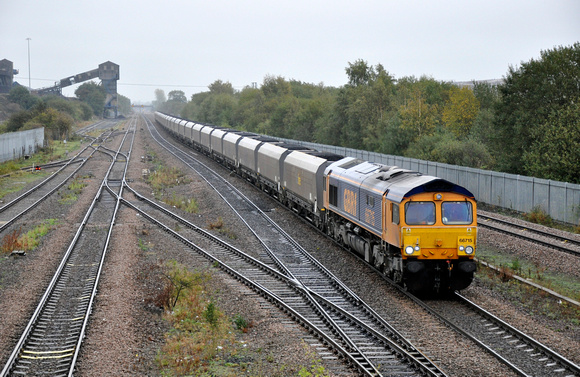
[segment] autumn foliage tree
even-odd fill
[[[454,86],[450,91],[449,96],[449,100],[445,105],[442,112],[442,119],[445,127],[456,135],[460,139],[465,139],[469,134],[479,111],[479,104],[472,90],[466,87],[459,88]]]

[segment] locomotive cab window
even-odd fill
[[[405,205],[405,220],[406,224],[411,225],[433,225],[435,222],[435,202],[407,202]]]
[[[443,224],[450,225],[463,225],[472,224],[473,219],[472,203],[465,201],[456,201],[452,202],[443,202],[441,207],[442,211],[442,220]]]

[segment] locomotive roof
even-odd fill
[[[422,174],[418,172],[399,168],[396,166],[388,166],[357,159],[351,157],[347,157],[328,166],[324,174],[328,174],[332,171],[332,176],[342,180],[347,181],[351,184],[360,185],[362,189],[369,190],[382,195],[387,191],[387,199],[399,203],[405,198],[423,192],[454,192],[465,195],[473,198],[473,194],[463,187],[437,177]]]
[[[473,199],[473,194],[468,190],[461,186],[440,178],[423,174],[416,172],[408,171],[394,178],[387,194],[387,199],[397,202],[401,202],[405,197],[409,197],[416,194],[424,192],[453,192],[464,195]]]

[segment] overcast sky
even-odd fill
[[[506,75],[508,68],[539,57],[541,51],[560,46],[569,46],[580,40],[580,0],[497,0],[472,1],[433,0],[427,1],[401,0],[265,1],[185,0],[139,1],[117,0],[81,1],[77,0],[0,0],[0,59],[9,59],[20,72],[14,80],[29,85],[28,42],[30,46],[30,75],[32,88],[46,87],[63,78],[97,68],[100,63],[111,61],[120,65],[119,93],[138,103],[154,100],[154,89],[183,90],[189,98],[194,93],[207,90],[207,86],[216,80],[229,81],[237,90],[256,82],[259,86],[267,74],[305,82],[338,87],[347,83],[345,67],[360,58],[372,65],[380,63],[395,77],[428,75],[437,80],[460,81],[499,79]],[[74,96],[76,85],[63,90],[64,95]]]

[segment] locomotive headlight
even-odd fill
[[[459,251],[464,251],[465,249],[466,248],[462,245],[459,246]]]
[[[407,246],[405,249],[405,253],[409,255],[410,255],[414,253],[414,250],[413,246]]]
[[[465,249],[465,253],[468,254],[472,254],[474,252],[474,248],[471,246],[467,246]]]
[[[419,251],[420,250],[420,246],[418,245],[417,244],[414,248],[415,251]]]

